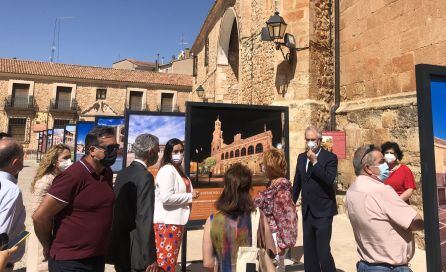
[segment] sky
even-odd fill
[[[434,136],[442,139],[446,139],[446,106],[445,108],[446,100],[446,80],[442,79],[435,79],[431,81],[431,92],[433,124],[434,130]]]
[[[67,125],[66,128],[66,130],[70,132],[75,133],[76,129],[76,126],[74,125]]]
[[[108,67],[111,67],[112,63],[120,59],[132,58],[144,61],[155,61],[157,52],[167,60],[171,59],[172,55],[177,55],[182,48],[181,41],[182,34],[184,34],[184,41],[188,43],[183,47],[191,47],[212,5],[215,0],[198,0],[194,1],[174,0],[165,1],[139,0],[126,1],[122,0],[85,0],[67,1],[45,0],[2,0],[0,22],[0,58],[13,58],[43,61],[49,61],[51,54],[51,49],[56,18],[60,17],[60,31],[56,30],[56,41],[59,45],[55,55],[55,62]]]
[[[133,144],[137,136],[143,133],[149,133],[154,135],[159,138],[159,143],[163,145],[169,140],[173,138],[176,138],[184,141],[185,137],[185,116],[154,116],[134,115],[130,115],[129,120],[129,128],[128,143]]]
[[[84,144],[85,142],[85,138],[89,131],[94,127],[94,123],[78,123],[77,126],[77,144]]]
[[[106,126],[110,126],[115,127],[119,125],[124,125],[125,123],[125,118],[98,118],[97,124],[99,125]]]

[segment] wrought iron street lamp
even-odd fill
[[[274,15],[270,17],[266,23],[266,27],[262,28],[261,37],[263,41],[273,41],[276,46],[276,50],[280,49],[285,60],[287,60],[290,64],[292,61],[292,56],[295,54],[291,54],[295,51],[298,51],[308,49],[308,47],[302,48],[296,48],[295,38],[292,34],[286,33],[287,24],[283,18],[278,14],[280,13],[276,11]],[[290,49],[290,53],[285,54],[282,49],[282,45]]]
[[[196,90],[196,92],[199,98],[203,98],[204,94],[204,90],[205,91],[203,87],[201,86],[203,85],[199,85]]]
[[[266,22],[269,34],[272,40],[283,39],[287,25],[282,17],[280,16],[278,11],[276,11],[274,15],[270,17],[268,21]]]

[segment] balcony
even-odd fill
[[[157,105],[157,111],[162,112],[179,112],[179,106],[177,105],[168,106],[162,105]]]
[[[126,108],[127,111],[147,111],[148,109],[147,105],[127,105]]]
[[[51,99],[50,104],[50,111],[55,112],[69,112],[74,113],[78,111],[79,109],[79,107],[76,99],[67,100],[55,99]]]
[[[11,96],[7,96],[9,97],[5,98],[4,105],[4,109],[7,110],[11,110],[32,111],[36,111],[37,107],[36,100],[35,102],[34,96],[21,96],[17,97]]]

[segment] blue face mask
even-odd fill
[[[377,177],[381,182],[385,182],[388,178],[390,174],[390,171],[388,166],[387,163],[383,163],[378,166],[375,166],[379,168],[380,172],[380,173]]]

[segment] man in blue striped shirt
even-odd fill
[[[6,233],[9,237],[10,240],[14,239],[17,235],[25,229],[25,219],[26,215],[21,192],[17,184],[17,180],[14,176],[18,174],[23,168],[24,153],[22,145],[13,139],[11,138],[4,138],[0,140],[0,223],[0,233]],[[25,250],[25,245],[23,242],[20,246],[18,251],[10,257],[10,264],[6,267],[12,269],[14,263],[20,260],[24,254]]]

